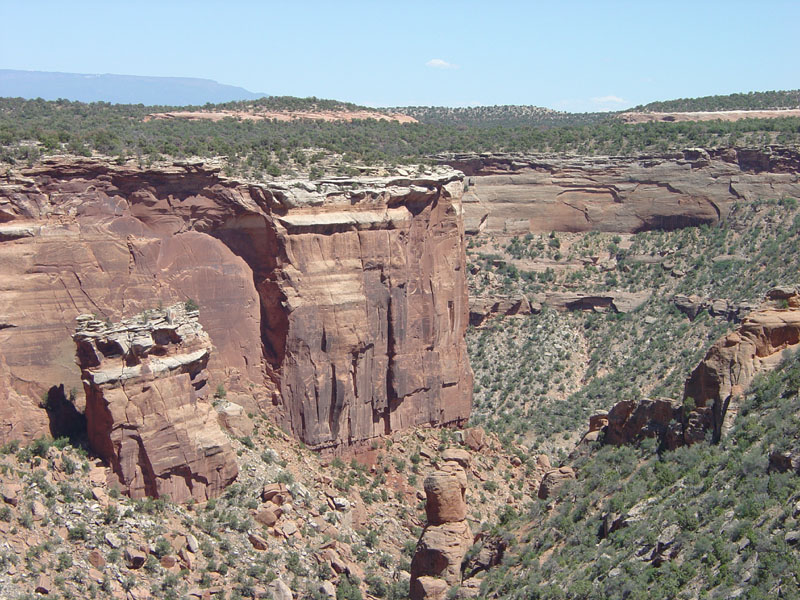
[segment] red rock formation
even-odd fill
[[[217,421],[216,412],[206,397],[208,393],[206,367],[211,351],[211,341],[198,322],[196,312],[186,312],[183,303],[164,310],[157,310],[112,324],[97,320],[90,315],[78,317],[79,327],[74,337],[85,386],[87,431],[91,446],[110,463],[124,491],[133,498],[168,496],[177,503],[190,498],[202,501],[217,495],[236,478],[238,470],[234,454]]]
[[[469,317],[470,325],[477,327],[481,326],[487,319],[497,316],[524,316],[541,312],[541,305],[537,304],[532,304],[525,296],[511,297],[487,297],[474,297],[469,299]]]
[[[737,149],[712,150],[692,149],[667,155],[626,158],[620,157],[569,157],[518,155],[479,155],[469,154],[441,157],[442,162],[460,170],[469,176],[470,190],[464,197],[465,217],[471,232],[519,233],[560,231],[571,232],[593,231],[634,232],[652,229],[674,229],[687,226],[717,223],[737,200],[754,200],[760,197],[798,196],[800,192],[800,154],[794,149],[776,149],[768,151]]]
[[[426,509],[428,524],[418,542],[411,566],[410,596],[412,600],[431,600],[444,597],[448,588],[461,583],[461,562],[474,541],[466,517],[466,505],[464,499],[467,481],[466,473],[460,463],[466,459],[460,454],[457,459],[446,460],[441,470],[430,475],[425,479],[424,486],[426,494]]]
[[[745,317],[740,327],[713,345],[685,383],[684,397],[682,401],[665,398],[618,402],[607,414],[607,423],[602,427],[604,443],[619,445],[637,443],[646,438],[655,438],[669,450],[704,440],[708,431],[712,431],[712,441],[718,441],[731,426],[738,411],[740,399],[758,373],[773,369],[780,363],[784,350],[800,350],[800,296],[794,288],[776,288],[768,293],[768,303]],[[593,441],[599,437],[601,419],[593,417],[584,441]],[[775,461],[780,462],[780,456],[776,455]]]
[[[77,314],[93,313],[110,318],[192,297],[201,307],[200,318],[216,349],[207,366],[211,379],[241,393],[256,389],[254,404],[271,413],[298,437],[316,449],[351,444],[416,424],[462,422],[470,412],[472,384],[464,337],[468,316],[460,198],[462,187],[459,173],[444,170],[424,177],[259,185],[241,184],[220,177],[216,169],[194,163],[147,170],[84,159],[51,159],[0,184],[0,221],[7,233],[0,238],[0,321],[14,327],[0,327],[0,352],[7,365],[2,373],[28,412],[35,412],[43,391],[62,383],[68,389],[81,387],[68,333]],[[33,434],[14,422],[6,424],[7,434],[26,439]]]
[[[691,399],[698,408],[708,408],[712,411],[713,439],[717,442],[730,427],[738,411],[740,399],[757,373],[775,368],[781,362],[783,350],[800,348],[800,296],[796,291],[780,289],[770,293],[774,301],[745,317],[740,327],[712,346],[685,384],[684,399]]]
[[[547,499],[553,495],[566,481],[576,479],[575,471],[570,466],[562,466],[562,467],[548,471],[545,475],[540,484],[538,495],[539,499]]]

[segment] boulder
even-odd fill
[[[426,495],[426,511],[428,523],[432,525],[461,521],[465,519],[467,509],[465,500],[466,476],[461,477],[455,472],[438,471],[426,477],[424,481],[424,488]]]
[[[246,413],[241,405],[231,402],[223,402],[217,409],[217,414],[220,425],[234,436],[239,437],[244,437],[249,436],[253,433],[254,425],[252,421]]]
[[[145,563],[147,559],[147,555],[143,552],[139,550],[126,549],[124,553],[124,557],[126,564],[129,569],[138,569],[142,567]]]
[[[285,484],[281,483],[271,483],[264,486],[262,490],[261,497],[263,502],[271,502],[276,505],[280,506],[291,498],[291,493]]]
[[[450,586],[458,584],[461,580],[461,563],[466,553],[473,544],[473,537],[466,521],[459,521],[437,525],[428,526],[419,541],[416,552],[413,558],[411,568],[412,586],[414,580],[424,576],[430,576],[443,579]]]
[[[95,549],[89,552],[87,558],[88,562],[95,568],[100,569],[105,566],[106,562],[102,554],[99,550]]]
[[[427,576],[422,576],[411,580],[410,593],[411,600],[446,600],[448,591],[450,587],[446,581],[439,578]]]
[[[607,426],[604,440],[606,444],[616,445],[631,444],[637,443],[646,438],[655,437],[664,442],[669,432],[682,421],[682,403],[666,398],[656,399],[628,400],[619,402],[612,407],[607,416]]]
[[[267,527],[271,527],[276,524],[282,513],[281,509],[278,507],[273,508],[265,507],[258,510],[255,516],[255,520],[259,523]]]
[[[262,550],[260,551],[268,550],[269,546],[267,540],[259,535],[252,532],[248,534],[248,539],[252,546],[257,550]]]
[[[469,469],[471,465],[471,457],[468,451],[457,448],[448,448],[441,454],[443,461],[452,461],[457,463],[465,469]]]
[[[548,499],[567,481],[576,479],[576,475],[573,469],[567,466],[564,466],[547,472],[541,482],[538,493],[539,499]]]
[[[480,451],[486,443],[486,434],[482,427],[472,427],[474,428],[467,429],[464,436],[464,443],[474,452]]]

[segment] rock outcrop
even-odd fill
[[[215,347],[207,368],[214,387],[223,381],[229,391],[251,396],[235,402],[267,413],[313,448],[336,448],[414,425],[462,422],[470,413],[472,382],[464,338],[468,317],[461,201],[462,175],[447,168],[419,176],[367,179],[335,178],[316,182],[242,183],[224,178],[212,164],[184,163],[147,170],[90,159],[54,158],[0,181],[0,220],[6,233],[0,242],[0,322],[10,326],[0,328],[0,375],[14,392],[0,408],[4,436],[30,440],[47,425],[46,415],[38,406],[43,393],[53,386],[79,389],[81,385],[69,334],[74,317],[89,312],[111,320],[158,305],[194,299],[201,308],[200,319]],[[31,424],[22,424],[6,406],[18,406]]]
[[[524,316],[541,312],[541,305],[535,303],[531,303],[529,299],[523,296],[509,297],[472,297],[469,301],[469,321],[470,325],[477,327],[481,326],[487,319],[500,316]]]
[[[576,474],[572,467],[567,466],[563,466],[556,469],[553,469],[546,472],[540,484],[538,495],[539,499],[548,499],[555,493],[568,481],[576,479]]]
[[[612,291],[600,294],[592,294],[577,292],[551,292],[533,295],[533,298],[536,302],[560,311],[567,311],[590,310],[598,312],[608,311],[622,313],[632,312],[644,304],[652,295],[648,292],[635,292]]]
[[[800,155],[795,149],[776,148],[770,150],[734,149],[707,150],[698,148],[670,154],[633,157],[566,157],[511,154],[459,154],[439,157],[441,162],[463,171],[469,178],[470,190],[464,195],[465,219],[471,232],[518,233],[559,231],[570,232],[596,231],[617,232],[635,232],[653,229],[674,229],[687,226],[717,223],[737,200],[755,200],[761,197],[800,197]]]
[[[717,442],[731,427],[738,411],[740,400],[758,373],[773,369],[780,363],[786,350],[800,350],[800,295],[794,288],[780,287],[769,291],[765,304],[744,318],[739,328],[714,344],[686,381],[682,401],[665,398],[620,401],[607,414],[592,417],[589,430],[583,439],[588,442],[603,438],[604,443],[617,445],[638,443],[647,438],[656,438],[660,444],[669,449],[702,441],[710,431],[712,440]],[[776,452],[773,461],[777,468],[792,462]]]
[[[673,301],[676,307],[680,311],[692,320],[696,318],[698,314],[705,310],[712,316],[716,317],[720,317],[733,322],[740,322],[748,314],[758,307],[758,306],[748,302],[735,303],[725,299],[704,299],[696,295],[685,295],[679,294],[674,297]]]
[[[475,327],[480,327],[493,317],[508,316],[524,316],[532,314],[539,314],[544,306],[560,311],[585,311],[626,313],[634,311],[645,303],[652,295],[648,292],[609,291],[601,294],[593,294],[577,292],[552,292],[533,294],[530,299],[524,296],[502,297],[491,297],[485,296],[469,298],[469,323]]]
[[[90,315],[80,316],[74,338],[85,387],[87,432],[91,445],[111,466],[123,490],[133,498],[167,496],[178,503],[191,498],[200,501],[216,496],[237,477],[238,469],[234,454],[217,421],[217,415],[209,399],[206,368],[212,350],[210,339],[199,324],[196,311],[187,311],[182,303],[163,310],[155,310],[115,323],[99,321]]]
[[[797,350],[800,346],[800,295],[793,289],[778,288],[768,294],[769,301],[758,310],[745,317],[740,327],[712,346],[685,384],[684,398],[692,403],[699,409],[710,409],[713,417],[713,438],[716,442],[729,429],[738,413],[740,399],[758,373],[775,368],[781,362],[783,352],[788,349]]]
[[[412,600],[431,600],[437,598],[444,598],[449,588],[461,583],[461,567],[463,559],[473,542],[473,537],[466,519],[465,493],[467,482],[466,473],[461,464],[463,457],[459,454],[458,459],[446,460],[441,469],[426,477],[424,483],[428,524],[418,542],[411,566],[410,596]]]

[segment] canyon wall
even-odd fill
[[[726,216],[735,201],[765,199],[800,196],[800,154],[794,149],[775,148],[768,150],[737,149],[707,150],[698,148],[670,154],[629,157],[566,157],[505,154],[463,154],[440,156],[438,161],[463,171],[468,177],[469,190],[464,196],[465,220],[468,233],[480,232],[518,234],[556,231],[565,232],[598,231],[628,233],[652,229],[669,229],[715,223]]]
[[[22,172],[8,173],[0,181],[0,381],[0,440],[29,439],[53,429],[53,421],[41,406],[43,395],[70,396],[83,411],[82,383],[72,340],[76,315],[89,313],[101,320],[114,320],[163,305],[193,299],[200,306],[200,321],[215,346],[207,367],[212,387],[223,384],[249,409],[268,413],[300,439],[316,448],[355,444],[390,431],[422,423],[440,424],[465,420],[471,407],[472,380],[464,339],[468,315],[461,202],[462,174],[443,167],[418,177],[251,184],[228,180],[212,164],[184,163],[149,169],[79,158],[52,158]]]

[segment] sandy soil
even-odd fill
[[[176,119],[220,121],[225,118],[233,118],[241,120],[259,120],[274,119],[280,121],[290,121],[302,119],[307,119],[329,121],[349,121],[370,119],[392,121],[403,123],[414,123],[418,121],[410,116],[399,114],[387,114],[370,111],[243,111],[222,110],[218,111],[180,111],[161,113],[154,113],[144,117],[144,121],[156,119]]]
[[[627,123],[638,123],[658,121],[669,122],[698,121],[708,121],[712,120],[735,121],[747,118],[769,118],[796,117],[800,116],[800,109],[781,109],[779,110],[741,110],[706,112],[652,112],[648,113],[634,112],[621,113],[620,118]]]

